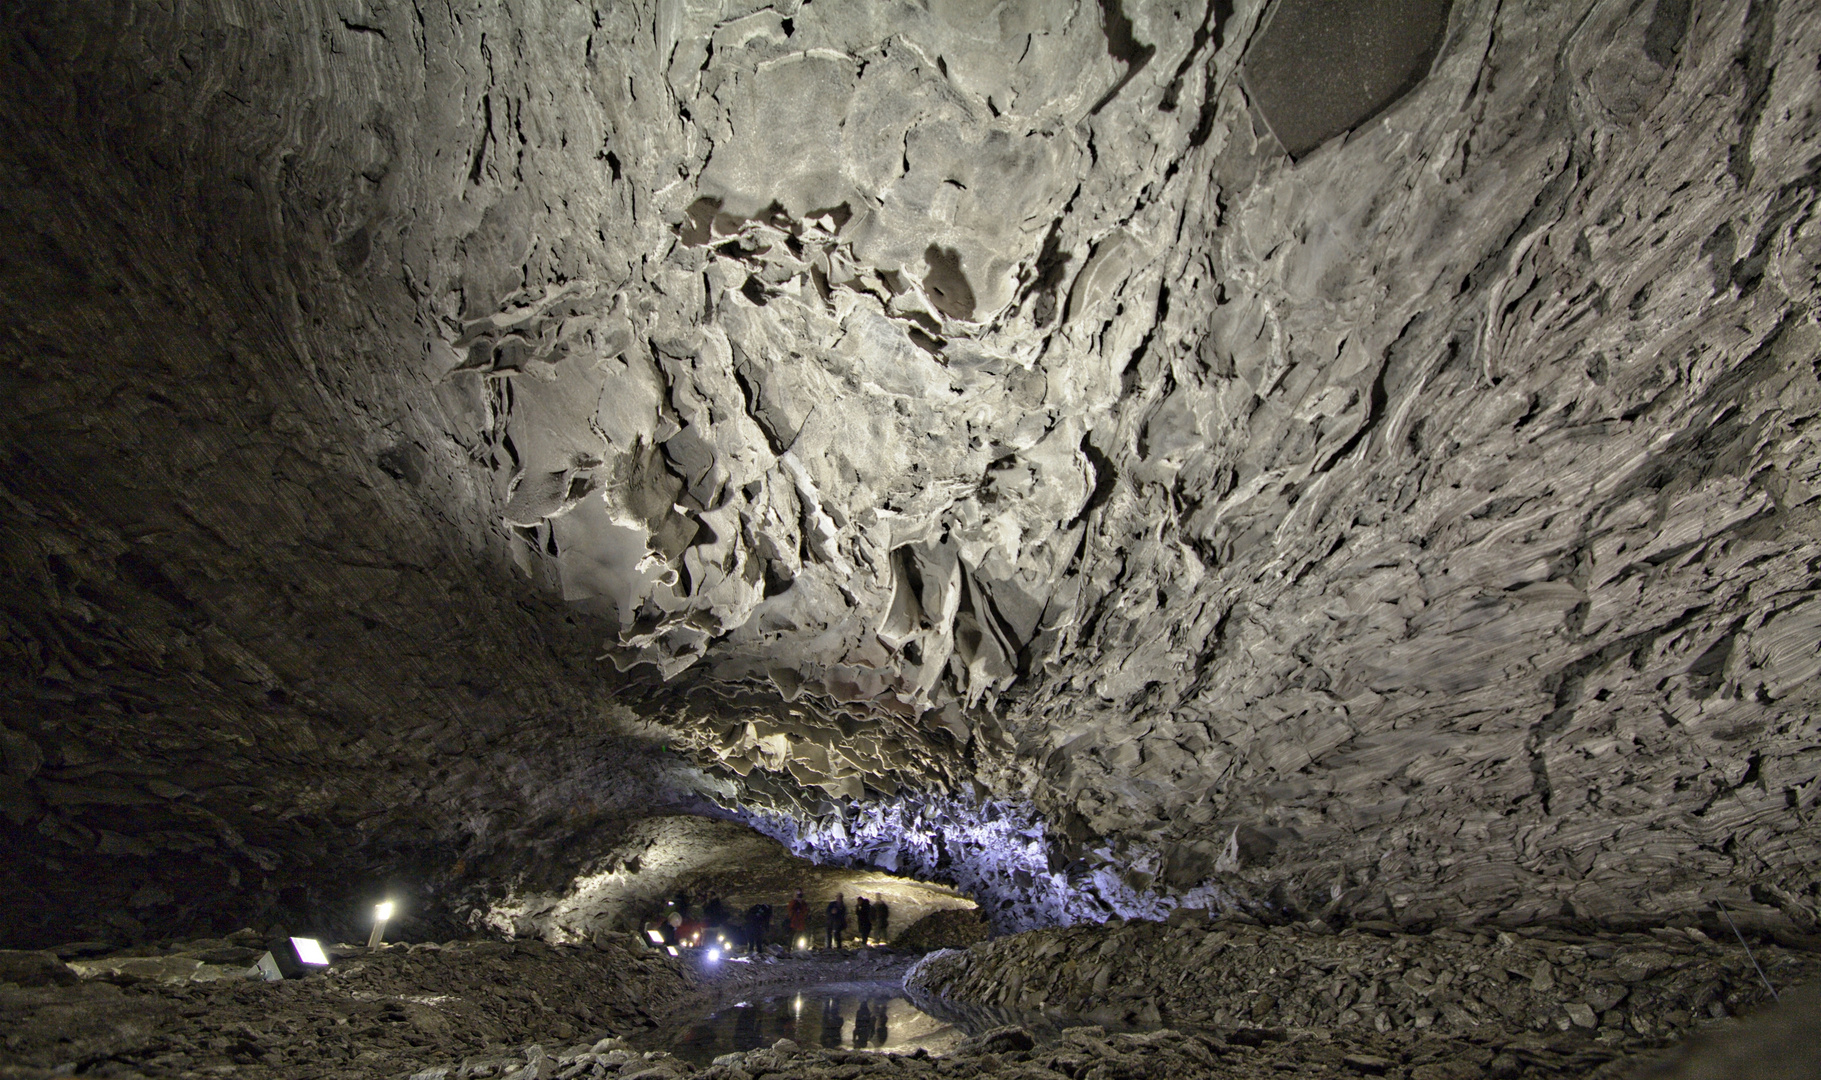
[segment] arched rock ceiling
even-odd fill
[[[359,482],[383,508],[363,527],[388,552],[430,542],[515,566],[548,599],[517,612],[599,655],[573,686],[617,687],[653,732],[721,773],[713,790],[816,849],[869,858],[865,829],[817,825],[838,799],[896,823],[907,808],[992,796],[1033,815],[1035,870],[1063,888],[1112,865],[1130,888],[1295,889],[1359,912],[1628,912],[1688,903],[1717,882],[1750,879],[1766,904],[1813,905],[1821,755],[1813,714],[1821,665],[1816,197],[1821,17],[1792,3],[1454,3],[1426,78],[1371,119],[1291,161],[1244,88],[1285,76],[1244,67],[1266,13],[1261,2],[414,4],[348,1],[127,11],[33,39],[35,63],[117,89],[112,131],[191,185],[176,231],[286,253],[249,283],[254,317],[279,328],[269,370],[307,372],[320,432],[344,445],[318,483]],[[466,601],[400,600],[427,627]],[[553,695],[528,659],[497,676]],[[453,649],[493,633],[479,623],[450,633]]]

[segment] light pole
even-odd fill
[[[394,903],[390,900],[385,900],[375,906],[375,922],[368,945],[370,951],[376,951],[383,943],[385,925],[394,912]]]

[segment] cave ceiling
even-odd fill
[[[1821,16],[1802,3],[1098,2],[221,3],[205,6],[79,4],[8,15],[5,166],[10,479],[7,806],[14,846],[66,868],[178,849],[275,896],[289,861],[333,865],[345,850],[436,851],[422,872],[460,878],[448,854],[551,839],[581,807],[616,816],[698,804],[751,821],[806,853],[957,879],[1026,923],[1242,899],[1379,917],[1655,913],[1744,887],[1765,912],[1814,913],[1821,795],[1821,384],[1817,221]],[[186,901],[135,876],[142,919]]]

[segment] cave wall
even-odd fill
[[[1402,919],[1660,913],[1724,896],[1755,917],[1813,923],[1817,893],[1817,594],[1816,55],[1821,19],[1794,3],[1452,5],[1421,81],[1342,136],[1286,154],[1281,48],[1296,4],[560,4],[223,3],[203,7],[84,3],[7,14],[4,169],[7,639],[5,845],[29,865],[6,904],[171,925],[358,870],[454,884],[489,845],[555,845],[596,816],[717,801],[811,855],[967,879],[1012,925],[1165,909],[1177,898]]]
[[[26,943],[232,928],[258,917],[353,923],[380,889],[397,889],[412,916],[438,911],[436,890],[492,846],[560,842],[565,822],[687,802],[695,784],[686,765],[651,754],[608,700],[617,683],[589,663],[599,638],[511,566],[477,454],[490,388],[439,381],[421,337],[433,317],[398,270],[411,220],[398,207],[435,204],[419,170],[437,155],[414,139],[415,117],[381,115],[366,39],[318,9],[190,8],[176,14],[136,4],[79,4],[8,13],[5,190],[6,417],[4,835],[6,938]],[[317,33],[325,16],[345,39]]]

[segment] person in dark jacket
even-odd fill
[[[711,934],[724,929],[729,920],[729,914],[725,905],[718,893],[711,893],[703,909],[704,920]]]
[[[773,911],[769,904],[759,903],[749,908],[746,914],[746,943],[748,953],[756,955],[761,951],[769,931],[769,926]]]
[[[862,947],[869,945],[872,929],[872,918],[871,901],[862,894],[856,901],[856,918],[859,942]]]
[[[874,934],[882,945],[888,943],[888,930],[889,908],[881,894],[876,894],[872,906],[872,919]]]
[[[826,910],[826,927],[827,947],[832,949],[841,948],[847,921],[847,907],[842,894],[837,893],[835,899],[828,904]]]

